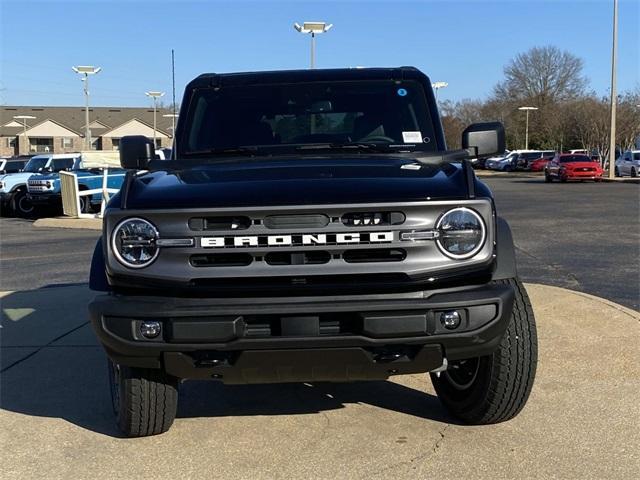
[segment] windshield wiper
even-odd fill
[[[192,151],[186,152],[187,156],[195,155],[226,154],[232,155],[233,154],[249,154],[253,155],[262,154],[267,154],[258,146],[238,146],[234,147],[214,148],[202,150]]]
[[[296,150],[365,150],[379,152],[387,152],[408,149],[409,145],[385,144],[370,142],[353,142],[349,143],[327,143],[307,144],[296,147]]]

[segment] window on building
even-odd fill
[[[34,138],[29,138],[30,148],[30,152],[46,153],[50,153],[54,152],[53,138],[38,137]]]
[[[115,150],[119,150],[120,138],[112,138],[112,149]]]
[[[73,139],[69,137],[65,137],[61,139],[61,147],[64,148],[72,148],[73,146]]]

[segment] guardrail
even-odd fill
[[[102,187],[98,189],[84,190],[79,190],[77,175],[72,172],[60,171],[60,176],[63,211],[64,215],[76,218],[102,218],[106,205],[109,200],[111,194],[117,193],[119,189],[107,188],[108,173],[108,169],[104,168],[103,172]],[[82,212],[80,197],[87,197],[87,202],[90,202],[90,197],[96,194],[102,194],[100,213],[95,214]]]

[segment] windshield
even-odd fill
[[[49,160],[49,157],[42,157],[38,158],[33,156],[26,165],[24,169],[25,172],[36,173],[42,170],[46,165]]]
[[[418,144],[421,150],[435,151],[437,147],[433,126],[422,86],[416,81],[399,82],[391,81],[324,82],[223,87],[219,89],[203,89],[195,93],[187,117],[188,126],[182,143],[185,155],[245,147],[257,147],[268,150],[284,147],[324,144],[339,145],[358,143],[373,143],[383,145],[397,145],[407,149]]]
[[[528,160],[532,160],[537,159],[542,157],[542,152],[530,152],[528,153],[524,153],[522,154],[522,158]]]
[[[592,161],[588,156],[584,155],[567,155],[569,156],[564,156],[560,157],[560,163],[582,162],[590,162]]]
[[[640,152],[634,152],[633,155],[633,159],[636,160],[640,160]]]

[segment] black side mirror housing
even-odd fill
[[[141,135],[133,135],[129,136],[125,136],[120,139],[119,150],[121,167],[128,170],[146,170],[150,161],[154,159],[155,154],[155,150],[153,146],[153,142],[146,137]]]
[[[503,153],[506,147],[504,126],[499,122],[489,122],[487,123],[475,123],[467,127],[462,134],[462,149],[475,150],[475,155],[470,152],[470,155],[480,158],[484,158]]]

